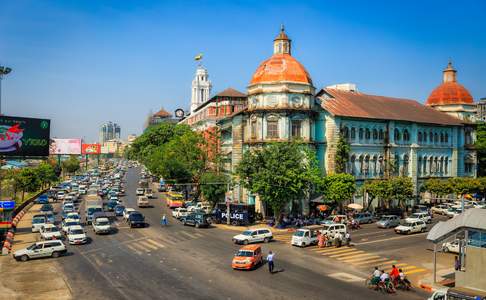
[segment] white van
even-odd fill
[[[298,229],[292,236],[291,245],[296,246],[303,247],[317,244],[318,242],[317,234],[319,230],[321,230],[326,226],[313,225],[315,226],[309,226]]]
[[[334,223],[332,224],[328,224],[324,225],[324,227],[321,231],[322,234],[327,234],[328,237],[332,238],[339,232],[343,237],[345,236],[347,232],[347,228],[346,224]]]

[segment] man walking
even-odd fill
[[[270,273],[273,274],[274,266],[274,253],[271,251],[270,250],[267,256],[267,259],[269,270]]]

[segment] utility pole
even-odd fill
[[[1,103],[2,97],[1,99],[2,93],[2,80],[5,75],[9,74],[12,70],[11,68],[3,66],[0,66],[0,116],[2,113],[2,101]]]

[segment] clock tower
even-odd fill
[[[200,65],[197,68],[195,77],[192,82],[191,99],[191,107],[190,111],[192,114],[194,110],[209,99],[211,91],[212,86],[211,82],[208,78],[208,73],[206,69]]]

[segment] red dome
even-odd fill
[[[428,98],[425,104],[429,106],[442,105],[467,104],[473,104],[473,98],[467,89],[459,83],[454,81],[450,82],[444,82],[433,91]]]
[[[298,62],[295,58],[288,54],[274,54],[272,57],[260,64],[260,65],[255,72],[251,80],[250,84],[266,83],[284,81],[312,84],[311,78],[303,65]]]

